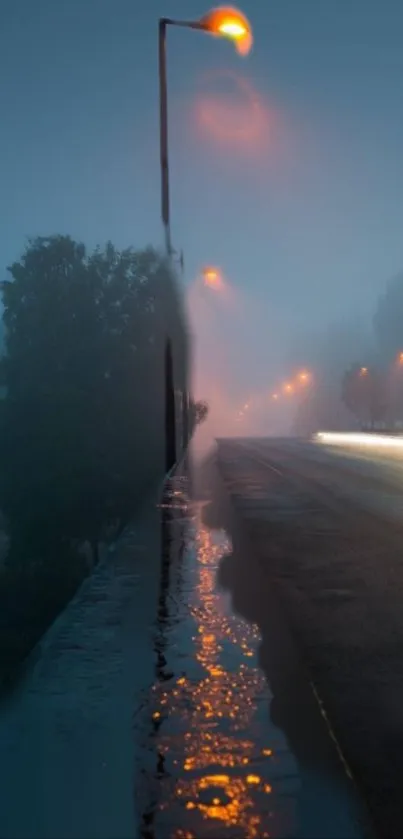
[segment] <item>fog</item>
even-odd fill
[[[268,316],[251,294],[238,292],[227,287],[224,291],[208,288],[201,275],[190,289],[188,297],[189,319],[193,341],[193,385],[196,396],[205,398],[209,404],[209,418],[198,431],[194,447],[197,454],[204,454],[213,444],[216,437],[237,436],[307,434],[326,427],[355,428],[353,417],[342,403],[342,376],[353,362],[372,364],[377,356],[377,343],[371,323],[346,313],[345,318],[325,324],[312,323],[303,330],[298,324],[286,324],[286,318],[273,311]],[[307,385],[297,382],[299,375],[310,377]],[[302,412],[309,413],[309,422],[299,419]],[[284,392],[289,382],[294,390],[289,394]]]
[[[333,419],[340,426],[353,422],[340,401],[340,381],[351,363],[372,364],[383,353],[371,322],[387,281],[402,270],[403,169],[400,162],[403,136],[402,85],[403,6],[357,0],[347,8],[334,0],[306,0],[302,5],[290,0],[248,0],[244,7],[254,28],[254,49],[248,58],[240,58],[229,43],[188,31],[168,31],[169,124],[172,231],[175,248],[184,250],[183,296],[186,302],[193,341],[192,360],[194,397],[208,399],[211,414],[199,434],[204,448],[218,435],[303,433],[307,428],[298,424],[303,404],[318,402],[308,427]],[[82,4],[75,0],[64,6],[44,1],[38,14],[30,0],[18,0],[2,8],[0,32],[0,104],[3,124],[0,141],[2,240],[0,257],[3,268],[21,254],[27,236],[68,233],[91,248],[110,239],[117,247],[161,245],[156,35],[158,15],[196,18],[205,10],[194,0],[158,0],[141,10],[130,0]],[[310,390],[298,389],[287,399],[282,387],[305,369],[310,373]],[[203,267],[216,265],[224,284],[217,292],[203,284]]]

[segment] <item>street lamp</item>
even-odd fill
[[[239,11],[231,7],[221,7],[212,10],[198,21],[177,20],[169,18],[159,18],[159,89],[160,111],[160,157],[161,179],[161,211],[164,233],[166,255],[170,260],[173,254],[170,226],[169,167],[168,147],[168,113],[166,39],[167,27],[172,26],[203,31],[215,36],[227,38],[233,41],[240,54],[247,54],[252,44],[252,34],[251,27],[246,17]],[[176,461],[175,398],[172,346],[168,337],[165,349],[165,384],[166,398],[165,409],[165,436],[166,454],[165,459],[167,473]],[[188,397],[186,392],[183,408],[184,424],[184,438],[187,437],[187,421]],[[181,263],[183,267],[183,257]]]
[[[208,286],[217,290],[221,284],[221,279],[220,272],[215,268],[210,267],[203,269],[203,273],[204,285]]]
[[[173,26],[206,32],[214,36],[227,38],[233,41],[239,53],[246,54],[250,50],[252,43],[252,32],[250,24],[246,17],[237,9],[230,7],[221,7],[212,10],[198,21],[187,21],[164,18],[159,19],[159,87],[160,109],[160,155],[161,177],[161,213],[164,231],[165,246],[168,256],[172,256],[172,247],[170,227],[169,170],[168,145],[168,117],[167,84],[166,33],[168,26]]]

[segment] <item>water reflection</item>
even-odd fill
[[[153,688],[149,713],[153,732],[153,747],[157,756],[156,772],[149,774],[148,804],[143,819],[143,837],[174,837],[180,839],[209,836],[254,838],[271,836],[278,808],[272,807],[273,772],[276,750],[286,748],[280,736],[273,740],[272,731],[267,725],[267,705],[271,696],[264,677],[257,665],[255,652],[260,637],[257,627],[231,615],[227,596],[216,589],[217,569],[223,557],[230,554],[232,546],[224,530],[209,530],[202,522],[202,504],[187,509],[184,562],[181,568],[180,593],[172,580],[179,571],[171,554],[171,587],[166,588],[161,616],[157,677]],[[294,805],[291,798],[283,809],[281,835],[293,834]],[[183,490],[172,490],[169,499],[173,506],[180,501],[182,522],[185,502]],[[168,595],[174,586],[178,596],[173,599]],[[175,530],[174,513],[171,507],[171,525]]]
[[[264,495],[264,485],[257,479],[256,472],[245,473],[246,496],[251,499],[258,496],[257,521],[243,521],[241,528],[234,504],[230,504],[218,472],[216,457],[204,463],[203,475],[199,476],[199,490],[203,496],[213,497],[214,501],[203,508],[203,523],[212,529],[224,525],[231,533],[233,553],[222,558],[218,574],[219,583],[230,595],[232,608],[249,623],[258,624],[261,640],[258,645],[258,662],[268,681],[272,694],[267,710],[272,725],[271,732],[282,729],[289,749],[288,760],[292,756],[298,772],[298,785],[294,785],[295,818],[293,834],[285,829],[282,813],[274,794],[272,798],[278,816],[274,835],[297,836],[306,839],[335,839],[372,836],[367,814],[362,806],[335,746],[335,742],[308,682],[308,676],[280,605],[280,592],[271,560],[269,542],[265,553],[254,550],[250,527],[255,534],[259,525],[259,502]],[[283,788],[287,770],[285,753],[283,753],[281,769]],[[278,791],[278,783],[273,783],[273,792]]]

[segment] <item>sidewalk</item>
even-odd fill
[[[9,705],[0,709],[1,788],[0,835],[3,839],[117,839],[135,836],[137,820],[134,807],[134,743],[133,720],[154,677],[153,629],[157,609],[161,562],[160,515],[155,496],[146,503],[134,526],[124,533],[115,550],[84,583],[74,599],[48,632],[29,663],[25,680]]]

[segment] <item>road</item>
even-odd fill
[[[246,539],[251,559],[250,573],[258,575],[260,592],[275,592],[288,621],[314,689],[329,720],[340,750],[367,802],[376,828],[382,838],[403,836],[403,809],[401,799],[403,768],[403,457],[377,450],[340,446],[332,447],[295,440],[248,439],[218,442],[218,462],[235,510],[235,518]]]

